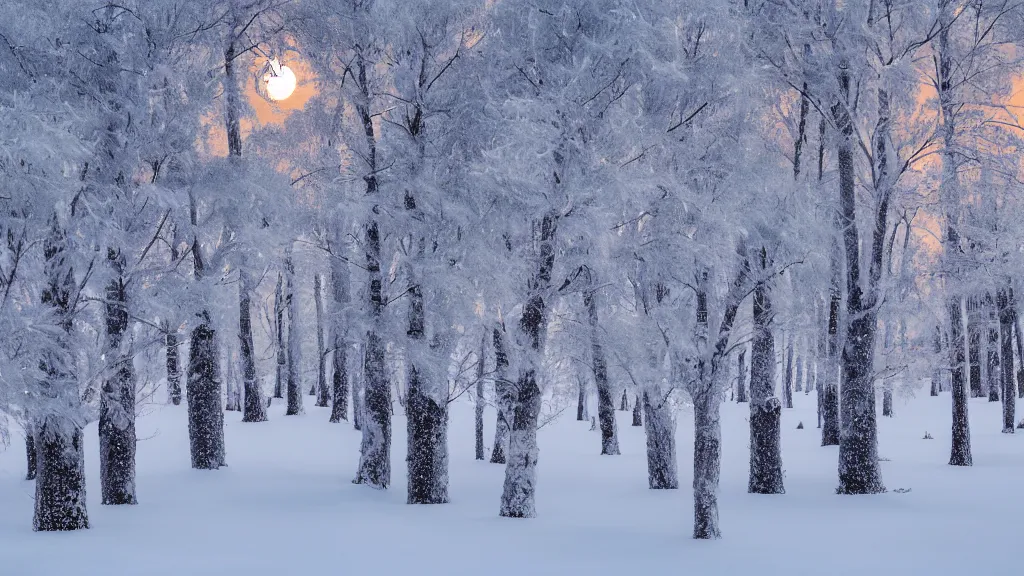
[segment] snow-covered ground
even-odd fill
[[[691,540],[692,417],[684,410],[678,424],[682,490],[648,491],[642,429],[630,427],[630,413],[618,412],[622,457],[599,457],[599,434],[569,414],[541,429],[537,519],[513,520],[497,517],[504,467],[473,460],[472,404],[453,406],[450,433],[452,503],[439,506],[405,505],[405,422],[396,416],[393,449],[393,485],[384,492],[353,484],[359,437],[349,424],[328,424],[329,409],[307,406],[303,417],[283,417],[283,404],[272,406],[270,423],[242,424],[238,413],[226,413],[228,468],[213,472],[190,470],[184,407],[157,407],[138,421],[138,507],[100,506],[96,424],[90,425],[86,438],[90,530],[73,533],[32,533],[31,528],[33,485],[24,478],[24,447],[18,434],[0,457],[0,573],[4,576],[75,575],[133,576],[229,574],[288,576],[310,574],[413,575],[665,574],[786,576],[988,574],[1016,574],[1024,565],[1020,554],[1024,513],[1024,434],[1001,435],[998,402],[970,401],[974,468],[948,467],[950,414],[948,394],[896,402],[896,419],[880,418],[880,451],[888,494],[873,496],[835,496],[837,447],[820,448],[812,395],[797,394],[795,409],[783,411],[783,437],[787,495],[747,495],[747,405],[725,404],[723,418],[723,470],[720,494],[723,540],[711,542]],[[495,414],[488,408],[486,434],[489,443]]]

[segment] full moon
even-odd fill
[[[275,73],[273,70],[264,76],[266,84],[267,95],[274,101],[281,101],[286,99],[291,96],[295,89],[297,84],[296,76],[288,66],[280,66]]]

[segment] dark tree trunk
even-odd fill
[[[717,491],[720,477],[721,441],[720,409],[718,405],[718,390],[714,389],[694,399],[694,478],[693,482],[694,498],[694,529],[693,538],[698,539],[716,539],[721,537],[718,516]]]
[[[349,302],[349,276],[346,262],[337,256],[331,259],[331,292],[333,305],[331,323],[331,334],[333,350],[332,369],[333,401],[330,422],[337,423],[348,419],[349,378],[347,360],[348,345],[345,322],[345,310]],[[342,242],[342,234],[339,226],[335,231],[336,241],[332,244],[332,248],[340,249]]]
[[[26,444],[27,466],[26,480],[35,480],[37,473],[37,459],[34,435],[29,424],[27,425],[26,436]]]
[[[386,376],[384,344],[380,335],[383,325],[383,300],[380,261],[381,246],[377,222],[371,222],[366,231],[366,255],[370,286],[369,294],[372,312],[372,326],[368,332],[364,356],[363,409],[360,419],[362,434],[361,453],[358,471],[354,483],[365,484],[384,490],[390,484],[391,404],[391,388]]]
[[[786,347],[785,368],[783,392],[785,405],[787,409],[793,409],[793,372],[794,350],[793,344],[790,337]]]
[[[893,400],[892,389],[893,383],[891,377],[887,376],[882,379],[882,415],[885,417],[893,417]],[[892,322],[887,321],[885,324],[884,341],[884,347],[887,354],[892,352],[895,346],[892,326]]]
[[[188,406],[190,446],[192,468],[216,470],[225,464],[223,415],[221,403],[221,385],[219,375],[219,352],[216,340],[216,332],[211,326],[208,311],[201,311],[199,324],[192,330],[186,391]]]
[[[643,425],[642,412],[642,405],[640,396],[636,394],[634,403],[633,412],[632,427],[639,427]]]
[[[516,387],[510,438],[508,459],[505,472],[505,479],[499,516],[519,518],[536,516],[535,501],[536,467],[538,459],[537,430],[542,397],[533,366],[540,365],[544,350],[545,333],[547,322],[547,306],[542,295],[550,288],[552,271],[555,260],[554,242],[558,218],[551,213],[542,218],[539,229],[539,259],[537,271],[531,283],[533,293],[524,304],[518,328],[525,341],[521,370]]]
[[[504,343],[504,330],[496,327],[493,331],[493,342],[496,364],[495,383],[495,399],[497,414],[494,441],[490,462],[500,464],[506,464],[506,454],[508,447],[508,438],[511,427],[511,421],[513,417],[514,387],[508,380],[508,373],[509,362]]]
[[[930,396],[937,397],[942,388],[941,381],[942,375],[940,369],[936,367],[933,371],[931,377]],[[936,326],[934,338],[933,349],[937,357],[941,356],[942,348],[942,339],[941,328]]]
[[[1000,401],[1000,392],[1001,384],[999,360],[999,349],[1000,345],[999,324],[994,302],[990,294],[986,296],[986,308],[989,314],[987,341],[986,383],[989,402],[996,402]]]
[[[356,360],[359,366],[353,372],[352,403],[353,423],[353,429],[357,431],[361,431],[364,411],[363,408],[363,393],[364,387],[363,380],[365,376],[363,368],[365,364],[365,345],[359,345]]]
[[[1014,434],[1016,394],[1014,362],[1013,355],[1013,328],[1015,316],[1015,304],[1012,289],[1003,287],[997,294],[997,300],[999,327],[1001,360],[1000,367],[1000,376],[1002,391],[1003,433]]]
[[[124,257],[112,248],[108,253],[108,261],[112,266],[113,278],[108,284],[106,290],[105,316],[107,344],[106,353],[112,373],[110,378],[104,380],[100,402],[99,435],[102,505],[136,504],[135,483],[136,430],[135,425],[135,376],[132,356],[124,340],[129,327],[128,299],[123,275]]]
[[[1019,316],[1016,312],[1014,303],[1014,309],[1013,328],[1015,345],[1017,353],[1017,360],[1020,364],[1018,365],[1016,374],[1017,392],[1019,398],[1024,398],[1024,344],[1021,339],[1020,324]]]
[[[968,312],[967,316],[968,324],[967,330],[968,340],[969,380],[971,397],[976,398],[983,396],[981,354],[981,327],[978,318],[977,303],[975,298],[968,298]]]
[[[621,397],[619,411],[629,411],[628,396],[627,390],[623,389],[623,392]],[[600,415],[600,403],[599,405],[599,417]],[[600,394],[599,399],[600,401]]]
[[[251,316],[251,300],[252,282],[248,273],[243,267],[240,271],[239,282],[240,297],[239,304],[239,319],[242,372],[244,387],[243,422],[262,422],[267,420],[266,406],[257,373]]]
[[[73,325],[74,304],[77,289],[75,275],[66,257],[67,237],[55,214],[51,220],[51,231],[43,246],[45,272],[47,283],[41,294],[41,302],[53,309],[56,322],[52,349],[44,352],[41,362],[45,380],[40,383],[42,399],[47,403],[36,421],[30,428],[35,434],[34,444],[36,449],[36,487],[33,526],[35,531],[59,531],[89,528],[86,506],[83,437],[82,428],[77,418],[81,403],[76,378],[72,371],[74,364],[69,338]]]
[[[65,531],[89,528],[86,504],[84,461],[84,435],[82,429],[70,422],[48,422],[44,420],[37,424],[38,433],[35,442],[37,449],[37,473],[33,529],[37,531]]]
[[[781,403],[774,394],[775,384],[775,360],[774,337],[772,331],[773,315],[771,298],[765,285],[760,282],[755,288],[753,299],[753,321],[754,329],[752,339],[750,402],[750,462],[748,492],[762,494],[781,494],[785,492],[783,478],[780,434]]]
[[[530,369],[522,375],[516,385],[517,391],[513,407],[514,414],[511,428],[508,460],[501,501],[500,516],[514,518],[531,518],[536,516],[535,498],[536,470],[539,453],[537,442],[537,429],[541,403],[541,392],[536,383],[534,372]]]
[[[275,323],[276,371],[274,391],[273,398],[283,398],[286,379],[286,365],[287,361],[286,354],[284,333],[285,323],[285,306],[283,290],[283,276],[279,273],[275,293],[274,305]]]
[[[840,404],[841,425],[838,473],[839,479],[838,494],[872,494],[886,491],[882,481],[877,449],[876,399],[873,379],[874,367],[874,351],[877,327],[876,310],[878,287],[882,270],[889,193],[885,176],[886,168],[884,163],[879,164],[880,180],[883,184],[878,205],[875,209],[866,295],[861,285],[860,268],[860,246],[856,218],[856,198],[853,150],[853,125],[849,113],[849,79],[847,71],[843,67],[840,80],[844,100],[835,107],[835,117],[841,136],[838,140],[838,159],[840,182],[840,214],[842,235],[846,258],[847,307],[846,340],[842,354],[843,388]],[[877,146],[882,147],[887,130],[887,95],[879,91],[879,137]],[[884,147],[878,155],[880,163],[886,157]]]
[[[839,494],[871,494],[884,492],[877,450],[877,433],[875,411],[875,392],[872,379],[873,366],[872,355],[874,344],[874,312],[861,310],[858,316],[851,308],[847,342],[843,354],[844,388],[841,400],[842,420],[839,461]]]
[[[322,291],[322,277],[318,272],[314,277],[314,297],[316,314],[318,361],[317,396],[316,407],[328,407],[330,403],[331,390],[327,384],[327,354],[325,337],[324,314]]]
[[[738,358],[738,374],[736,399],[737,403],[744,403],[748,401],[746,381],[747,371],[745,363],[746,349],[742,348],[739,353]]]
[[[383,310],[385,305],[381,264],[381,235],[376,215],[381,210],[374,205],[370,218],[365,224],[365,253],[368,289],[367,294],[370,311],[370,325],[367,331],[363,356],[362,398],[360,402],[359,426],[362,432],[359,467],[354,482],[382,489],[390,484],[390,458],[392,405],[391,390],[385,367],[385,349],[381,335],[384,330]],[[362,127],[367,147],[366,160],[369,171],[364,178],[366,197],[374,197],[378,194],[377,167],[377,140],[370,108],[371,90],[367,76],[368,68],[372,66],[359,52],[356,59],[356,83],[362,97],[354,106]]]
[[[439,397],[438,383],[424,381],[424,375],[418,371],[414,362],[410,362],[408,374],[408,385],[406,402],[407,424],[408,504],[439,504],[448,502],[447,397]],[[423,293],[416,277],[410,269],[408,296],[410,305],[407,335],[410,349],[424,346],[426,323]],[[406,195],[406,206],[415,209],[411,196]]]
[[[646,440],[649,489],[677,489],[679,484],[676,457],[675,432],[676,422],[667,398],[661,397],[652,397],[646,390],[643,394],[644,410],[644,421]]]
[[[839,398],[840,394],[839,385],[839,363],[840,350],[839,329],[841,309],[841,271],[839,267],[840,254],[834,253],[832,259],[832,269],[828,315],[827,340],[827,356],[824,364],[826,373],[819,380],[819,410],[820,426],[822,430],[821,439],[821,446],[834,446],[840,444]],[[838,252],[838,244],[833,244],[833,252]]]
[[[951,382],[952,410],[952,441],[950,465],[961,466],[972,466],[972,461],[968,415],[968,392],[964,380],[964,340],[962,308],[961,299],[953,297],[948,303],[950,323],[950,357],[952,369]]]
[[[298,415],[303,413],[302,389],[300,368],[301,358],[301,345],[300,332],[298,328],[298,299],[296,292],[295,272],[294,261],[289,250],[285,263],[285,298],[288,327],[287,346],[287,404],[286,415]]]
[[[600,333],[597,296],[596,292],[586,291],[583,296],[584,304],[587,309],[590,333],[593,373],[598,395],[598,417],[601,430],[601,455],[620,455],[617,434],[617,426],[612,396],[612,389],[608,377],[607,366]],[[628,409],[627,391],[623,390],[622,406],[624,410]]]
[[[483,418],[485,406],[484,383],[486,344],[488,333],[485,327],[482,334],[476,370],[474,423],[475,425],[475,460],[485,460],[484,431],[484,420]]]
[[[804,359],[799,354],[795,356],[795,359],[794,391],[799,392],[803,391],[804,367]]]
[[[577,378],[578,388],[577,417],[577,421],[587,421],[586,412],[586,380],[583,378]]]
[[[417,370],[413,366],[409,372],[408,390],[406,404],[408,434],[408,504],[440,504],[448,501],[447,404],[439,402],[428,394]]]
[[[166,354],[166,364],[168,388],[169,400],[174,405],[180,405],[182,397],[178,337],[177,332],[172,329],[169,323],[165,325],[167,330],[165,338]]]

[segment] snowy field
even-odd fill
[[[68,533],[31,532],[33,486],[24,476],[24,447],[19,433],[0,457],[0,550],[5,576],[74,574],[81,576],[295,575],[316,574],[392,575],[677,574],[710,575],[986,575],[1019,573],[1024,503],[1024,435],[1000,434],[1000,403],[970,400],[974,468],[948,467],[950,404],[948,393],[896,402],[896,419],[880,418],[880,451],[888,494],[873,496],[835,496],[837,447],[820,448],[813,395],[796,394],[796,409],[783,412],[783,448],[787,495],[747,495],[747,404],[726,403],[723,409],[722,541],[692,541],[692,416],[685,409],[678,421],[682,490],[647,490],[643,429],[630,427],[630,413],[618,412],[622,457],[599,457],[599,434],[567,413],[541,430],[537,519],[514,520],[497,517],[504,467],[474,460],[472,404],[460,403],[453,408],[450,431],[452,503],[438,506],[406,506],[405,421],[396,415],[393,448],[393,484],[386,492],[351,484],[358,458],[359,434],[348,424],[328,424],[329,409],[312,407],[308,396],[305,416],[283,417],[283,403],[272,406],[269,423],[241,424],[239,413],[227,412],[226,435],[229,467],[214,472],[190,470],[184,406],[157,407],[138,420],[138,507],[100,506],[96,424],[87,428],[86,443],[90,530]],[[495,414],[488,408],[486,436],[489,442]]]

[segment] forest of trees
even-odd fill
[[[304,402],[331,407],[330,421],[362,431],[356,484],[389,489],[394,413],[406,415],[409,505],[448,503],[448,409],[454,401],[476,402],[476,458],[506,466],[499,515],[518,518],[536,516],[538,428],[568,407],[601,431],[594,453],[619,455],[615,410],[629,409],[645,433],[649,488],[679,489],[675,421],[681,410],[693,411],[693,538],[720,538],[718,506],[722,402],[749,403],[751,494],[785,494],[779,419],[798,393],[816,393],[822,446],[838,445],[837,493],[883,493],[876,414],[895,416],[894,396],[949,393],[953,428],[949,465],[972,465],[968,397],[1002,401],[1001,431],[1015,433],[1015,399],[1024,393],[1021,325],[1014,300],[1024,273],[1024,234],[1017,87],[1024,74],[1024,0],[5,0],[0,46],[0,440],[26,442],[28,476],[35,479],[35,531],[87,529],[83,428],[98,420],[103,505],[136,504],[136,407],[146,402],[185,404],[193,468],[216,470],[230,461],[223,411],[240,411],[247,426],[267,421],[270,402],[284,403],[289,417],[305,415]],[[280,59],[313,91],[309,101],[279,122],[263,122],[254,109]],[[484,405],[497,412],[493,442],[484,439]]]

